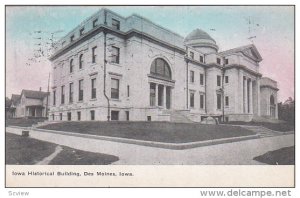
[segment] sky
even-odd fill
[[[260,65],[260,73],[277,81],[279,89],[278,98],[279,101],[284,101],[289,97],[294,97],[294,8],[290,6],[188,6],[148,6],[144,7],[134,6],[105,6],[122,16],[127,17],[134,13],[142,16],[184,37],[194,29],[199,28],[205,31],[215,39],[221,51],[253,43],[257,48],[263,59]],[[65,35],[87,18],[103,7],[99,6],[40,6],[12,7],[6,6],[6,96],[10,97],[13,94],[20,94],[22,89],[28,89],[37,90],[41,87],[45,91],[47,90],[48,76],[51,71],[51,63],[45,58],[39,58],[40,62],[33,62],[28,59],[33,58],[34,50],[38,50],[41,42],[51,44],[51,33],[55,31],[54,38],[56,40]],[[256,37],[250,41],[248,37]],[[41,29],[42,33],[35,33]]]

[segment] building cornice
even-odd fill
[[[262,74],[258,72],[256,72],[252,70],[251,70],[245,66],[244,65],[236,64],[231,64],[233,65],[228,65],[224,67],[225,70],[228,69],[236,68],[245,70],[249,73],[255,76],[262,77]]]
[[[260,88],[270,88],[274,90],[278,91],[279,89],[270,85],[260,85]]]

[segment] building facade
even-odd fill
[[[215,40],[205,32],[199,29],[194,30],[185,38],[142,17],[134,14],[128,17],[123,17],[107,9],[101,9],[77,27],[56,43],[54,52],[50,59],[52,63],[52,88],[50,100],[49,120],[100,120],[173,121],[193,121],[198,122],[210,116],[228,121],[250,121],[255,117],[264,116],[277,118],[277,83],[270,79],[271,85],[266,85],[259,71],[259,62],[263,59],[254,45],[248,45],[221,52],[218,51],[218,46]],[[265,101],[270,100],[271,95],[274,99],[275,110],[265,110]]]

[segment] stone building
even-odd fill
[[[277,118],[277,85],[275,81],[265,78],[259,72],[259,64],[262,58],[256,47],[252,44],[225,51],[219,52],[217,43],[210,35],[199,29],[194,30],[189,34],[185,38],[140,16],[134,14],[128,17],[123,17],[107,9],[101,9],[70,32],[56,43],[54,52],[50,58],[52,65],[52,87],[50,103],[50,120],[105,120],[168,121],[194,121],[198,122],[210,116],[226,121],[250,121],[255,117],[265,116]],[[268,103],[271,96],[273,103]]]

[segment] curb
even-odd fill
[[[200,141],[196,142],[182,143],[170,143],[158,142],[141,140],[137,140],[125,138],[114,137],[102,136],[87,134],[77,133],[71,132],[59,131],[43,129],[31,129],[31,131],[40,132],[52,133],[57,134],[69,136],[81,137],[86,138],[96,139],[115,142],[122,143],[133,144],[145,146],[155,147],[169,149],[177,150],[181,150],[199,147],[208,146],[212,145],[228,143],[240,141],[261,138],[258,134],[246,136],[237,137],[225,138],[210,140]],[[11,128],[15,128],[13,127],[11,126]]]

